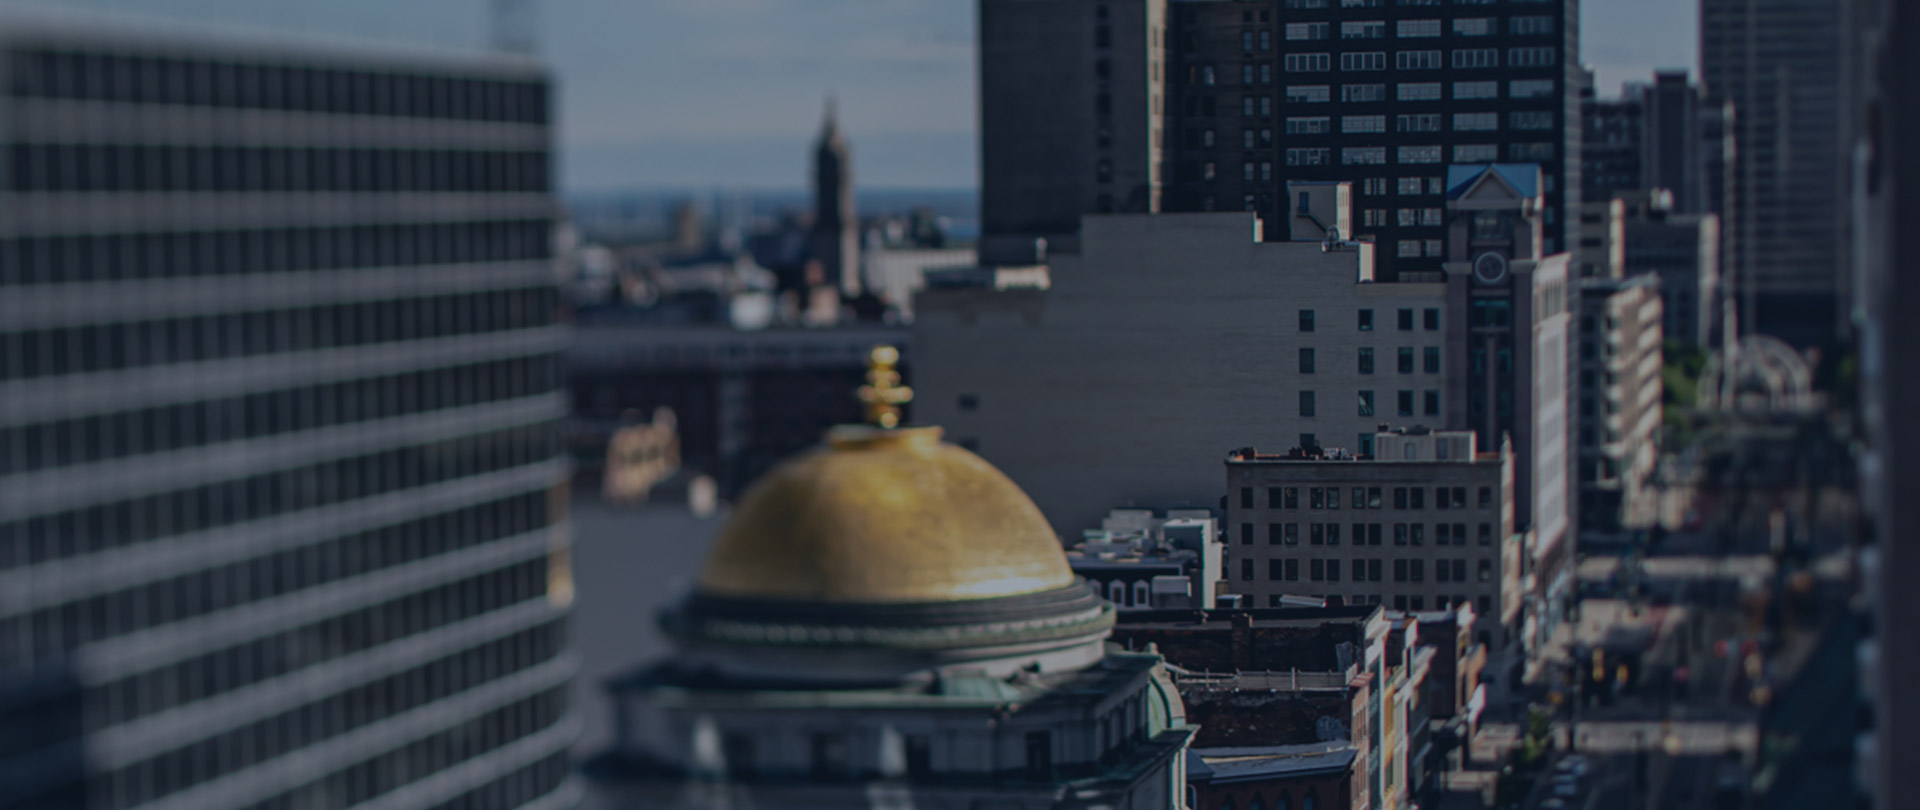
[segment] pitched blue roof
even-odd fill
[[[1455,164],[1448,167],[1447,183],[1448,199],[1459,199],[1481,176],[1490,171],[1494,172],[1511,185],[1524,197],[1535,197],[1539,195],[1540,171],[1538,164]]]

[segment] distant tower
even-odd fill
[[[861,291],[857,235],[858,219],[854,203],[850,150],[838,128],[834,101],[830,96],[826,103],[823,129],[815,150],[813,179],[815,196],[812,236],[812,257],[819,261],[828,279],[837,278],[844,295],[858,295]]]
[[[535,13],[532,0],[492,0],[489,20],[493,48],[501,52],[530,55],[535,52]]]

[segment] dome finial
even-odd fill
[[[858,389],[857,396],[865,405],[867,422],[878,427],[890,429],[899,426],[900,405],[912,400],[913,394],[911,387],[899,385],[900,375],[896,369],[900,354],[895,347],[885,344],[877,344],[870,349],[868,361],[867,384]]]

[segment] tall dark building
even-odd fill
[[[1578,54],[1578,0],[1448,3],[1432,0],[1330,0],[1067,2],[1063,0],[981,0],[983,219],[988,237],[1033,225],[1021,235],[1072,233],[1080,214],[1111,210],[1154,211],[1253,210],[1268,222],[1267,239],[1287,239],[1288,181],[1352,181],[1355,191],[1355,235],[1378,242],[1380,277],[1391,280],[1400,271],[1439,271],[1443,256],[1446,167],[1453,163],[1537,162],[1547,174],[1547,251],[1563,250],[1569,225],[1563,209],[1579,200]]]
[[[812,256],[821,263],[826,282],[839,285],[845,295],[857,295],[861,290],[858,249],[858,217],[855,205],[850,149],[839,129],[834,104],[828,100],[821,135],[816,145],[813,164],[814,208],[811,232]]]
[[[1567,207],[1579,201],[1577,1],[1442,4],[1439,0],[1285,0],[1281,2],[1176,2],[1169,7],[1176,49],[1167,130],[1175,140],[1167,210],[1249,209],[1271,221],[1287,212],[1286,181],[1352,181],[1357,235],[1377,242],[1381,278],[1394,279],[1402,271],[1438,271],[1444,261],[1445,176],[1448,164],[1538,163],[1545,173],[1546,251],[1559,252],[1567,243]]]
[[[1842,204],[1852,163],[1845,148],[1851,121],[1841,110],[1850,94],[1843,36],[1849,4],[1822,0],[1701,0],[1700,71],[1709,100],[1731,100],[1734,109],[1733,214],[1724,220],[1731,248],[1727,258],[1731,287],[1740,302],[1741,330],[1775,335],[1803,347],[1834,337],[1845,285],[1850,208]]]
[[[551,808],[577,800],[565,755],[576,729],[566,698],[575,665],[564,640],[569,587],[560,427],[568,408],[555,374],[562,345],[552,270],[549,87],[544,67],[523,57],[450,55],[203,35],[27,18],[0,27],[0,150],[0,423],[0,808]]]
[[[1704,186],[1706,179],[1701,163],[1703,133],[1699,116],[1699,89],[1690,83],[1686,70],[1655,71],[1653,84],[1642,89],[1644,111],[1643,184],[1645,188],[1662,188],[1673,192],[1673,212],[1687,214],[1706,213]]]
[[[1167,0],[978,0],[978,48],[981,142],[981,261],[989,263],[1028,263],[1039,257],[1037,239],[1054,248],[1072,248],[1083,213],[1159,211],[1163,176],[1163,114],[1168,110],[1163,87],[1168,78]]]
[[[1583,133],[1581,159],[1582,203],[1605,202],[1620,194],[1644,188],[1646,140],[1646,109],[1643,96],[1635,85],[1629,85],[1619,98],[1600,99],[1591,72],[1586,72],[1580,89]]]

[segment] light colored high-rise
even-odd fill
[[[1625,280],[1585,279],[1580,284],[1578,427],[1579,516],[1583,527],[1607,530],[1650,527],[1658,517],[1651,482],[1658,458],[1656,437],[1662,418],[1662,376],[1663,313],[1660,276],[1646,273]]]
[[[36,17],[9,20],[0,39],[0,139],[8,157],[0,177],[0,628],[0,806],[111,809],[560,807],[575,800],[565,753],[575,732],[566,697],[575,664],[565,645],[567,575],[556,362],[562,340],[551,261],[550,96],[545,68],[522,56],[456,55]]]

